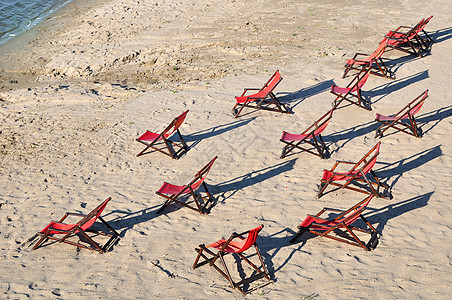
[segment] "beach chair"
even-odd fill
[[[371,194],[377,197],[387,198],[386,193],[380,193],[380,187],[384,187],[388,192],[389,187],[380,181],[373,170],[372,170],[376,162],[379,152],[381,142],[378,142],[367,154],[356,163],[344,161],[336,161],[335,165],[329,170],[324,170],[320,185],[320,189],[317,195],[319,199],[327,187],[331,184],[339,187],[348,189],[367,194]],[[336,169],[340,165],[352,165],[352,167],[349,171],[343,172],[337,172]],[[370,181],[368,177],[369,173],[374,178],[375,182]]]
[[[330,92],[336,96],[337,96],[333,103],[333,108],[336,109],[340,104],[344,100],[367,110],[371,110],[371,105],[370,101],[366,100],[362,97],[361,90],[367,80],[372,69],[369,64],[365,64],[367,65],[362,66],[360,71],[352,80],[346,87],[339,87],[332,84]]]
[[[240,97],[235,97],[236,103],[232,111],[235,118],[237,118],[245,107],[266,110],[283,113],[293,113],[287,105],[281,104],[273,92],[277,85],[281,82],[282,78],[278,69],[271,77],[268,81],[261,89],[257,88],[245,88],[244,91]],[[259,92],[249,95],[245,95],[250,91],[257,91]]]
[[[386,116],[376,113],[376,121],[383,124],[376,130],[376,137],[383,138],[383,133],[390,128],[392,128],[410,135],[412,135],[418,138],[422,138],[422,130],[418,127],[414,115],[418,113],[425,101],[428,97],[428,90],[426,90],[412,101],[408,104],[401,110],[393,116]]]
[[[283,148],[280,158],[286,157],[292,150],[296,148],[303,151],[307,152],[325,159],[329,157],[329,153],[327,147],[324,142],[321,134],[326,128],[332,117],[334,109],[332,109],[324,115],[310,126],[304,131],[300,134],[291,134],[284,131],[280,140],[282,142],[286,144]],[[313,146],[315,149],[303,147],[306,144]],[[313,151],[317,149],[317,152]]]
[[[373,195],[369,195],[369,196],[347,210],[342,210],[324,207],[325,208],[315,215],[308,215],[298,227],[298,231],[294,237],[289,241],[294,244],[298,238],[306,232],[308,232],[322,237],[326,237],[341,242],[360,247],[368,251],[372,250],[378,245],[379,233],[368,221],[362,214],[373,197]],[[370,240],[366,243],[364,242],[357,236],[356,231],[363,232],[371,235]],[[351,226],[359,219],[363,220],[368,227],[367,229]],[[321,215],[327,212],[340,213],[336,217],[326,218]]]
[[[188,147],[183,138],[179,130],[179,126],[180,127],[184,121],[189,111],[187,110],[173,120],[160,134],[147,131],[136,140],[146,146],[137,156],[140,156],[146,152],[150,148],[170,156],[174,159],[178,158],[180,153],[174,150],[170,145],[179,147],[181,151],[184,150],[188,151]],[[168,139],[175,133],[177,133],[180,139],[182,144],[177,143]],[[165,145],[162,148],[162,142]]]
[[[263,229],[263,224],[253,229],[244,232],[240,234],[234,233],[227,239],[223,239],[208,245],[201,244],[195,250],[198,254],[194,262],[192,269],[194,269],[207,264],[212,267],[228,280],[232,288],[237,288],[244,296],[246,293],[241,286],[246,283],[259,279],[263,277],[270,281],[269,274],[263,262],[263,260],[256,242],[259,232]],[[257,272],[253,275],[238,282],[234,281],[227,267],[224,256],[228,254],[232,254],[246,262]],[[253,245],[260,262],[260,266],[256,266],[250,259],[250,255],[245,256],[245,251],[252,247]],[[216,265],[217,260],[221,261],[221,266]],[[199,263],[201,256],[204,259]],[[242,268],[239,265],[238,268]]]
[[[429,36],[425,30],[425,28],[426,26],[433,17],[434,16],[429,16],[431,17],[426,18],[421,25],[418,34],[419,37],[423,43],[423,44],[426,49],[430,48],[433,44],[434,43],[433,39]],[[424,36],[421,36],[420,33],[422,32]]]
[[[158,195],[166,199],[165,203],[162,206],[156,213],[162,213],[165,208],[170,204],[174,202],[203,214],[207,214],[210,210],[213,199],[205,184],[205,180],[213,164],[217,158],[216,156],[205,166],[183,185],[175,185],[165,182],[156,193]],[[187,203],[179,199],[185,195],[191,195],[196,206],[192,206]],[[195,193],[202,184],[207,195],[206,197]]]
[[[393,49],[401,51],[420,57],[427,51],[432,44],[428,38],[424,39],[419,36],[419,33],[422,31],[426,34],[424,30],[425,27],[432,17],[432,16],[427,19],[423,19],[413,27],[405,26],[400,26],[396,29],[388,32],[385,36],[382,41],[387,43],[387,47]]]
[[[383,61],[381,56],[385,52],[387,45],[387,41],[379,44],[378,48],[371,54],[356,53],[352,59],[348,59],[345,65],[345,69],[344,73],[342,77],[343,79],[347,75],[350,70],[360,70],[362,66],[366,65],[370,65],[372,69],[370,73],[374,75],[391,79],[395,79],[392,72],[387,68]]]
[[[41,246],[46,240],[50,239],[62,243],[73,245],[77,247],[96,251],[103,253],[108,251],[118,242],[120,238],[118,233],[100,216],[111,198],[108,198],[102,203],[87,215],[67,212],[58,222],[51,222],[37,234],[40,238],[31,250],[34,250]],[[97,221],[98,218],[111,233],[109,235],[103,231],[91,230],[92,225]],[[99,235],[106,236],[110,238],[103,246],[101,246],[93,240],[93,237]],[[80,221],[76,223],[70,224],[63,223],[68,216],[77,216],[82,217]],[[74,236],[79,236],[80,242],[74,241]]]

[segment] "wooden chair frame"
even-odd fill
[[[234,233],[226,240],[222,240],[222,246],[216,253],[211,250],[213,244],[208,245],[202,244],[197,248],[195,250],[198,254],[192,267],[194,269],[207,264],[212,267],[228,280],[232,288],[240,291],[244,295],[248,294],[240,287],[243,283],[252,281],[264,277],[268,280],[271,280],[267,269],[264,264],[260,251],[256,243],[257,236],[264,226],[262,225],[254,229],[246,231],[240,234]],[[251,277],[243,279],[238,282],[234,281],[224,259],[225,254],[236,254],[253,268],[257,273]],[[227,251],[228,246],[236,239],[242,240],[242,241],[246,240],[245,245],[249,244],[247,248],[246,246],[238,251],[230,252]],[[255,250],[260,262],[260,266],[256,266],[251,260],[244,255],[244,252],[252,246],[254,246]],[[222,268],[214,263],[219,259],[221,262]],[[201,256],[205,260],[199,262]],[[248,241],[248,239],[254,239],[254,241]],[[248,237],[244,236],[248,235]]]
[[[312,233],[321,237],[326,237],[341,242],[362,248],[369,251],[375,248],[378,243],[379,233],[362,214],[373,197],[373,195],[369,195],[369,196],[347,210],[342,210],[324,207],[320,212],[315,215],[308,215],[307,217],[298,228],[296,235],[289,241],[294,244],[298,238],[306,232]],[[366,243],[361,240],[355,233],[354,231],[364,232],[371,235],[370,240]],[[364,229],[352,226],[353,223],[359,219],[363,220],[368,227],[368,229]],[[321,217],[322,214],[330,211],[340,213],[339,215],[331,219],[326,219]],[[348,235],[350,239],[336,235],[331,235],[336,231],[341,231]]]
[[[384,187],[388,191],[390,187],[380,181],[372,169],[376,162],[376,160],[379,154],[379,150],[381,142],[378,142],[367,154],[356,163],[345,161],[336,161],[335,165],[329,170],[325,170],[321,180],[320,189],[316,198],[320,198],[327,187],[331,184],[340,187],[367,194],[371,194],[377,197],[384,198],[389,198],[384,194],[380,193],[380,187]],[[343,164],[348,165],[354,165],[348,172],[336,172],[336,167]],[[349,184],[357,182],[364,183],[370,190],[358,188]],[[375,182],[370,181],[367,177],[368,172],[374,177]],[[345,181],[344,185],[336,182],[336,181]]]
[[[383,41],[386,41],[388,44],[388,48],[408,53],[422,58],[422,54],[425,53],[432,44],[433,41],[424,30],[425,27],[430,20],[433,16],[426,19],[423,19],[413,27],[407,26],[399,26],[396,30],[388,32],[388,34],[384,37]],[[428,37],[425,39],[421,38],[418,34],[422,31]]]
[[[429,22],[433,16],[430,16],[423,21],[420,27],[420,29],[418,33],[418,35],[423,44],[426,49],[430,48],[433,44],[434,42],[433,40],[424,29]],[[419,34],[421,31],[425,36],[425,38],[421,37]]]
[[[148,131],[138,138],[136,140],[146,146],[137,156],[141,156],[150,148],[172,157],[174,159],[178,159],[178,154],[170,145],[179,147],[181,152],[182,150],[188,151],[189,149],[182,136],[179,129],[186,117],[189,111],[187,110],[173,120],[160,134],[156,134],[152,132]],[[169,139],[176,132],[179,137],[181,144],[175,142]],[[156,146],[162,141],[165,147],[161,148]]]
[[[349,59],[345,65],[345,69],[342,78],[345,78],[350,70],[361,70],[362,65],[370,64],[371,70],[370,74],[390,79],[395,79],[394,73],[389,70],[385,64],[381,56],[385,52],[387,45],[387,41],[383,41],[385,42],[380,43],[378,47],[372,54],[358,53],[355,54],[352,59]]]
[[[165,182],[162,186],[156,193],[158,195],[166,199],[165,203],[161,207],[156,213],[162,213],[165,208],[173,202],[177,203],[180,205],[196,211],[202,214],[208,214],[213,203],[214,199],[208,189],[205,183],[205,179],[213,164],[217,158],[216,156],[198,172],[186,183],[182,186],[178,186],[170,184]],[[196,206],[192,206],[185,202],[179,200],[178,198],[186,194],[191,195],[193,199]],[[208,196],[202,196],[194,192],[202,185],[207,195]],[[204,203],[203,205],[201,201]]]
[[[366,65],[362,66],[361,70],[352,80],[345,88],[338,87],[332,84],[330,92],[336,96],[337,96],[333,103],[333,108],[335,109],[345,100],[359,107],[371,111],[371,101],[366,100],[362,97],[361,90],[367,80],[370,73],[372,69],[369,63]]]
[[[234,117],[237,118],[245,107],[264,110],[289,114],[293,113],[288,105],[281,104],[273,92],[276,87],[283,79],[280,74],[278,69],[262,88],[245,88],[244,91],[240,97],[236,97],[236,103],[232,110]],[[248,91],[258,91],[251,95],[245,96]],[[272,104],[276,107],[271,107]]]
[[[52,222],[40,232],[36,235],[41,237],[33,247],[32,250],[36,249],[44,243],[48,239],[63,243],[69,244],[77,247],[104,253],[110,250],[120,239],[119,235],[100,215],[108,203],[112,199],[110,197],[88,214],[84,214],[67,212],[58,222]],[[97,235],[103,235],[111,238],[102,246],[101,246],[92,239],[86,232],[94,233]],[[111,235],[100,231],[91,230],[90,227],[95,223],[98,218],[110,231]],[[80,221],[72,225],[63,223],[68,216],[79,216],[83,218]],[[78,234],[79,234],[87,241],[90,247],[68,239]],[[65,230],[57,227],[71,227],[71,230]],[[64,235],[60,238],[56,237],[55,234]]]
[[[392,128],[405,133],[416,137],[417,138],[422,138],[422,130],[417,125],[416,120],[414,116],[421,108],[425,101],[428,97],[428,89],[425,91],[408,104],[401,110],[393,116],[391,117],[384,116],[377,113],[375,121],[376,121],[382,124],[376,131],[375,137],[383,138],[383,133],[390,128]],[[407,123],[402,121],[409,121]]]
[[[286,144],[283,148],[280,158],[286,157],[290,152],[296,148],[307,152],[320,157],[323,159],[327,159],[329,155],[328,149],[323,140],[321,134],[326,128],[332,117],[334,109],[332,108],[329,112],[324,115],[310,126],[304,131],[298,135],[289,134],[284,131],[280,141]],[[301,146],[304,142],[314,147],[318,151],[314,153],[313,149],[309,149]]]

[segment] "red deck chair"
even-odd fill
[[[345,88],[332,85],[330,92],[337,96],[333,103],[333,108],[337,108],[343,100],[345,100],[351,103],[367,110],[371,110],[371,103],[368,101],[362,98],[361,91],[362,88],[366,82],[372,69],[369,64],[362,66],[361,70]]]
[[[418,138],[422,138],[422,130],[418,127],[414,116],[421,108],[425,101],[428,97],[428,90],[427,90],[417,97],[396,114],[390,117],[376,113],[376,121],[382,123],[382,124],[376,131],[375,137],[383,137],[383,133],[390,128],[412,135]]]
[[[244,91],[240,97],[235,97],[236,103],[232,110],[236,119],[242,111],[244,107],[266,110],[284,113],[293,113],[287,105],[281,104],[274,94],[273,92],[277,85],[281,82],[282,78],[278,69],[271,77],[268,81],[261,89],[257,88],[245,88]],[[248,91],[252,90],[258,91],[259,92],[249,95],[245,95]]]
[[[286,157],[292,150],[296,148],[307,152],[325,159],[329,157],[329,153],[327,147],[324,142],[321,134],[326,128],[332,117],[334,109],[332,109],[300,134],[291,134],[284,131],[280,140],[282,142],[286,144],[283,148],[280,158]],[[317,153],[310,149],[302,147],[303,143],[309,144],[317,149]]]
[[[421,23],[420,29],[418,33],[418,35],[423,44],[426,49],[430,48],[434,42],[432,38],[428,35],[426,31],[424,30],[426,26],[433,17],[434,16],[431,16],[426,19],[425,18],[422,24]],[[425,37],[420,36],[419,33],[422,32]]]
[[[181,186],[172,184],[165,182],[156,193],[156,194],[165,198],[166,200],[162,207],[156,213],[161,213],[171,202],[175,202],[181,205],[191,209],[197,211],[202,214],[207,214],[209,211],[213,202],[213,198],[207,188],[207,186],[204,182],[213,164],[217,158],[216,155],[212,160],[197,173],[185,184]],[[188,203],[180,201],[179,198],[180,197],[188,194],[192,196],[197,207],[190,206]],[[195,194],[195,191],[197,191],[201,185],[203,186],[207,195],[207,198],[200,195]]]
[[[139,156],[141,155],[150,148],[163,153],[170,156],[174,159],[178,159],[178,153],[174,149],[170,147],[170,144],[178,147],[182,150],[188,151],[188,147],[183,138],[179,130],[180,125],[181,126],[185,119],[189,110],[187,110],[173,120],[160,134],[147,131],[136,140],[142,144],[146,145],[146,148],[136,155]],[[182,145],[168,139],[176,132],[177,133],[182,143]],[[163,142],[165,146],[164,148],[156,147],[159,142]]]
[[[385,51],[387,46],[387,42],[382,42],[384,43],[380,43],[378,47],[372,54],[356,53],[352,59],[348,59],[345,65],[345,69],[344,73],[342,77],[343,79],[347,75],[350,70],[360,70],[361,67],[365,65],[370,65],[372,69],[371,74],[391,79],[395,79],[392,72],[391,73],[384,63],[381,57]]]
[[[387,35],[383,38],[382,42],[386,42],[388,48],[390,48],[401,51],[420,57],[422,57],[422,54],[427,50],[426,46],[426,42],[419,35],[420,31],[424,29],[431,17],[429,17],[427,23],[425,23],[427,19],[423,19],[413,27],[405,26],[399,26],[395,31],[389,31]]]
[[[88,214],[86,215],[78,213],[73,213],[67,212],[58,222],[51,222],[36,235],[41,237],[37,242],[32,249],[33,250],[37,249],[44,242],[48,239],[64,243],[91,250],[98,251],[102,253],[109,251],[111,248],[120,238],[118,233],[100,216],[111,198],[108,198],[101,204]],[[113,234],[107,234],[103,232],[91,230],[90,227],[95,223],[98,218]],[[90,232],[99,235],[110,237],[104,246],[101,246],[92,239],[86,232]],[[82,218],[79,222],[72,224],[62,223],[70,215],[75,216],[81,216]],[[74,235],[79,235],[88,245],[70,240]]]
[[[368,221],[362,214],[373,197],[373,195],[371,195],[346,211],[330,208],[325,208],[315,215],[308,215],[302,223],[298,227],[299,232],[289,241],[294,244],[298,238],[303,234],[307,232],[323,237],[325,237],[352,245],[364,248],[364,249],[369,251],[375,248],[378,243],[379,233]],[[364,243],[355,233],[354,230],[370,234],[371,237],[368,243]],[[330,219],[326,219],[320,216],[324,213],[324,212],[331,211],[340,213],[338,216]],[[369,228],[368,230],[351,226],[359,219],[363,220]],[[342,236],[334,235],[335,231],[346,232]]]
[[[343,161],[337,161],[331,170],[324,170],[320,186],[320,190],[317,195],[319,199],[327,187],[331,184],[341,188],[345,188],[379,197],[387,198],[379,192],[381,185],[388,191],[389,187],[381,182],[377,177],[373,170],[372,170],[376,162],[379,152],[381,142],[378,142],[363,158],[356,163]],[[349,171],[343,172],[336,172],[336,168],[340,164],[354,165]],[[368,187],[368,189],[364,189],[353,186],[350,184],[362,183]],[[369,172],[376,182],[371,182],[367,176]],[[338,182],[345,182],[342,184]]]
[[[241,286],[244,283],[264,277],[268,280],[270,280],[268,272],[263,262],[263,260],[256,242],[259,232],[263,229],[263,224],[253,229],[246,231],[240,234],[234,233],[227,240],[223,239],[208,245],[201,244],[195,250],[198,254],[193,265],[193,269],[203,265],[208,264],[214,268],[229,281],[232,288],[237,288],[244,296],[246,293]],[[227,254],[236,254],[258,272],[249,278],[243,279],[239,282],[234,282],[228,269],[225,262],[224,257]],[[261,265],[260,267],[257,266],[248,258],[244,255],[244,251],[248,250],[252,246],[254,246]],[[214,263],[219,259],[221,261],[223,269]],[[205,260],[198,262],[201,257]]]

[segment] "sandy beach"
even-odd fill
[[[5,299],[209,299],[244,299],[218,272],[207,266],[191,270],[197,247],[264,224],[257,241],[272,281],[261,279],[246,286],[249,299],[368,299],[450,299],[451,287],[451,246],[452,90],[452,5],[439,1],[351,1],[226,1],[164,0],[148,1],[108,0],[73,2],[31,30],[0,46],[0,181],[3,192],[0,196],[0,293]],[[393,49],[382,55],[397,79],[393,80],[370,75],[362,94],[372,102],[372,112],[350,105],[338,108],[323,135],[332,155],[328,160],[300,152],[280,160],[282,132],[300,133],[332,107],[331,85],[346,86],[352,77],[342,78],[345,62],[357,52],[372,53],[387,32],[401,25],[411,26],[430,15],[434,16],[425,29],[435,42],[428,54],[420,58]],[[323,171],[332,167],[336,160],[357,161],[378,142],[382,148],[374,169],[379,178],[391,187],[392,200],[374,197],[364,215],[381,234],[378,246],[372,252],[320,237],[303,236],[297,244],[289,244],[303,218],[326,207],[346,209],[365,198],[364,194],[342,189],[329,192],[319,199],[315,198]],[[122,238],[111,251],[101,254],[57,242],[31,251],[29,239],[48,224],[69,212],[87,213],[108,197],[113,197],[102,215]],[[156,213],[164,200],[155,193],[164,182],[182,184],[215,156],[219,156],[205,181],[217,203],[206,216],[172,203],[161,215]],[[190,148],[178,161],[157,152],[136,156],[144,147],[134,140],[147,130],[161,132],[179,113],[190,110],[180,130]],[[244,88],[260,88],[277,69],[284,78],[274,92],[280,101],[291,106],[294,115],[247,109],[236,119],[230,111]],[[429,96],[416,119],[424,134],[421,139],[393,131],[381,139],[375,138],[375,113],[390,115],[396,112],[428,88]],[[236,278],[251,271],[228,256],[231,273]]]

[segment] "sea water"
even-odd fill
[[[16,0],[0,0],[0,44],[3,44],[13,37],[36,25],[41,21],[72,0],[22,0],[18,1]]]

